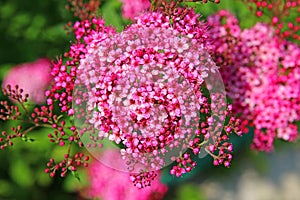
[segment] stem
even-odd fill
[[[24,131],[23,134],[27,134],[28,133],[39,126],[36,126],[38,125],[34,126],[33,126]]]
[[[68,155],[70,155],[71,147],[72,141],[71,141],[68,146],[68,152],[67,150]]]
[[[208,148],[205,148],[205,151],[211,156],[215,159],[219,159],[219,157],[209,151]]]
[[[21,122],[29,123],[35,125],[34,127],[41,127],[50,128],[54,128],[49,124],[42,124],[36,123],[30,120],[18,119],[18,118],[14,120],[17,120]]]
[[[205,144],[208,143],[208,140],[205,140],[199,144],[199,148],[200,147]]]
[[[26,107],[25,106],[23,101],[18,100],[18,101],[20,104],[25,113],[25,114],[28,118],[32,119]]]

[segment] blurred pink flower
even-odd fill
[[[220,71],[227,89],[227,94],[234,102],[234,111],[241,114],[241,119],[248,125],[254,127],[254,136],[252,148],[262,151],[272,151],[274,147],[274,140],[277,138],[290,142],[295,141],[299,136],[295,122],[300,121],[300,64],[299,60],[300,52],[300,47],[296,44],[284,39],[278,37],[275,33],[273,27],[263,23],[259,23],[248,29],[241,30],[239,26],[237,18],[226,11],[220,11],[219,13],[208,18],[211,36],[215,46],[215,58],[217,62],[222,67]]]
[[[35,103],[40,104],[46,99],[44,93],[51,81],[51,73],[50,75],[51,67],[51,61],[46,58],[41,58],[31,63],[24,63],[14,67],[10,71],[6,76],[3,81],[3,87],[5,87],[9,84],[14,87],[15,85],[19,85],[19,87],[23,89],[25,93],[29,94],[29,98]]]
[[[163,197],[167,191],[167,186],[163,184],[159,181],[160,177],[156,178],[151,182],[151,186],[139,189],[133,185],[128,173],[122,172],[112,168],[108,167],[96,160],[88,167],[88,177],[90,182],[90,186],[85,190],[85,195],[90,198],[99,198],[105,200],[124,200],[122,199],[131,200],[158,200],[163,199]],[[108,150],[110,151],[105,151],[104,158],[107,162],[118,162],[114,164],[124,165],[125,168],[127,166],[120,158],[119,152],[112,150]]]
[[[135,18],[136,17],[144,11],[146,11],[149,7],[150,9],[150,0],[121,0],[121,1],[123,4],[122,8],[122,12],[124,17],[129,19],[134,20]]]

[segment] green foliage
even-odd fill
[[[0,35],[1,39],[0,52],[6,52],[0,54],[0,66],[10,63],[14,65],[19,63],[32,61],[40,57],[44,57],[46,56],[52,58],[62,53],[68,41],[69,36],[67,36],[63,30],[63,27],[67,21],[71,19],[69,11],[61,10],[67,2],[54,0],[48,1],[38,1],[36,2],[28,1],[15,0],[13,1],[0,2]]]
[[[65,10],[64,8],[67,1],[52,0],[48,1],[33,1],[11,0],[13,1],[0,1],[0,35],[1,39],[0,46],[0,84],[9,70],[14,66],[24,62],[31,62],[41,57],[47,57],[54,59],[65,51],[71,38],[70,35],[67,35],[63,28],[67,21],[72,20],[70,12]],[[50,144],[47,136],[49,129],[37,129],[23,138],[14,140],[14,146],[6,150],[0,152],[0,199],[54,199],[48,194],[52,193],[55,194],[55,199],[71,199],[72,194],[61,189],[61,179],[50,179],[48,174],[44,174],[44,170],[53,144]],[[4,130],[9,131],[9,127],[15,126],[19,122],[14,122],[4,123],[0,121],[1,132]],[[3,99],[2,92],[0,98]]]
[[[192,2],[184,3],[184,4],[194,8],[196,12],[201,14],[204,19],[208,16],[220,10],[227,10],[236,15],[239,20],[243,19],[240,25],[243,28],[248,28],[252,26],[259,21],[257,18],[253,17],[248,17],[253,15],[246,5],[240,1],[224,0],[222,0],[220,4],[215,4],[209,3],[205,4],[197,2]]]
[[[109,0],[111,1],[106,1],[103,5],[101,9],[101,14],[106,21],[106,24],[114,26],[118,31],[121,31],[124,27],[124,22],[123,18],[120,17],[121,7],[121,2],[117,0]]]

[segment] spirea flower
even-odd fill
[[[110,147],[115,144],[126,163],[126,168],[114,165],[113,167],[120,170],[139,174],[131,179],[137,187],[146,187],[149,183],[148,179],[153,177],[152,173],[173,162],[177,163],[176,169],[171,169],[171,174],[179,176],[192,170],[197,163],[191,159],[190,154],[208,153],[213,156],[215,165],[224,164],[227,168],[231,160],[232,145],[228,141],[228,133],[235,132],[241,134],[239,127],[239,121],[230,116],[231,106],[227,107],[225,94],[221,78],[218,73],[218,69],[207,52],[210,48],[209,42],[205,41],[205,26],[199,27],[198,17],[193,10],[178,8],[171,17],[158,12],[144,15],[137,19],[137,23],[130,26],[122,32],[111,37],[94,36],[94,40],[89,45],[84,58],[80,60],[73,99],[75,112],[79,114],[77,124],[82,131],[82,139],[88,148],[98,159],[102,160],[98,147]],[[84,126],[81,126],[83,111],[86,118]],[[224,125],[225,119],[229,122]],[[204,144],[211,146],[206,148]]]
[[[44,102],[45,98],[44,93],[50,84],[52,78],[50,74],[52,64],[49,59],[45,58],[41,58],[31,63],[26,63],[13,67],[5,77],[3,81],[3,88],[6,88],[7,85],[11,85],[13,87],[17,85],[24,90],[24,94],[29,94],[31,100],[35,103],[39,104]]]
[[[211,44],[210,37],[208,37],[207,28],[207,24],[200,20],[200,14],[196,14],[194,10],[189,8],[181,8],[179,7],[175,9],[169,10],[167,14],[159,10],[156,12],[152,12],[146,13],[137,18],[136,24],[133,25],[137,27],[161,28],[178,31],[181,34],[189,38],[196,39],[203,49],[207,50],[209,53],[212,47]]]
[[[217,15],[211,16],[208,20],[211,26],[211,34],[216,46],[216,61],[224,66],[221,71],[225,84],[228,90],[227,94],[233,99],[235,112],[242,114],[241,118],[248,124],[254,126],[254,137],[252,147],[259,150],[266,151],[271,151],[273,147],[274,138],[279,138],[288,141],[294,141],[298,137],[297,128],[294,122],[300,120],[299,110],[300,100],[300,67],[299,63],[300,49],[297,45],[282,39],[276,36],[272,27],[262,23],[258,23],[254,27],[241,31],[237,23],[237,19],[225,11],[221,11]],[[220,23],[225,20],[224,24]]]
[[[122,9],[122,13],[125,18],[133,20],[138,16],[144,12],[148,9],[149,9],[151,5],[150,0],[134,0],[136,1],[128,0],[121,0],[122,4],[123,2]]]
[[[74,87],[74,82],[76,78],[77,74],[77,68],[80,60],[84,58],[87,52],[86,47],[94,38],[96,33],[98,38],[104,37],[116,33],[112,27],[108,27],[104,25],[104,19],[93,18],[90,20],[84,20],[75,22],[73,27],[73,31],[76,38],[75,42],[71,44],[69,52],[65,53],[64,56],[69,59],[64,63],[61,57],[55,62],[50,74],[54,77],[54,82],[50,90],[46,91],[47,101],[48,105],[53,105],[54,101],[58,101],[62,112],[67,112],[70,116],[74,114],[74,110],[72,108],[72,95]]]
[[[82,194],[85,196],[91,198],[99,198],[105,200],[118,200],[122,199],[131,200],[159,200],[163,198],[168,189],[166,185],[162,184],[160,181],[160,173],[156,180],[152,181],[151,186],[143,189],[139,189],[133,185],[127,173],[121,172],[110,167],[96,160],[93,161],[88,169],[88,173],[89,185]],[[119,152],[110,150],[104,152],[104,157],[108,160],[112,162],[117,162],[118,165],[123,165],[125,168],[126,164],[120,159]]]

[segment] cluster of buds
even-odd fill
[[[69,4],[65,8],[73,12],[74,16],[77,17],[82,20],[89,19],[91,19],[91,17],[95,17],[97,14],[98,9],[100,5],[100,0],[91,0],[87,2],[86,2],[83,0],[68,0]]]
[[[157,173],[155,171],[151,171],[149,172],[141,172],[137,174],[131,174],[130,177],[130,181],[132,181],[134,185],[135,186],[140,189],[143,188],[150,186],[151,186],[151,182],[157,177]]]
[[[70,9],[76,13],[74,14],[82,20],[75,23],[73,27],[73,31],[77,41],[71,45],[69,52],[63,54],[68,59],[64,64],[62,58],[53,64],[51,74],[54,78],[54,80],[50,90],[46,91],[47,105],[38,106],[34,108],[28,101],[31,95],[35,95],[32,88],[29,83],[24,86],[30,93],[30,95],[24,93],[23,89],[17,86],[13,88],[9,85],[3,89],[4,95],[11,99],[15,105],[10,105],[9,101],[0,101],[0,119],[4,121],[9,120],[15,120],[31,124],[28,128],[24,129],[20,126],[11,128],[11,134],[7,131],[3,131],[0,138],[1,149],[12,146],[14,138],[20,138],[24,141],[35,141],[25,135],[29,132],[39,127],[45,127],[50,128],[54,131],[48,134],[49,141],[60,146],[67,146],[68,151],[65,157],[62,161],[55,164],[52,157],[45,170],[52,178],[59,170],[64,177],[68,171],[74,171],[81,166],[87,167],[88,156],[84,157],[82,152],[70,156],[71,148],[75,146],[83,148],[83,144],[80,140],[80,136],[75,126],[70,123],[66,118],[67,116],[74,116],[74,111],[72,108],[72,95],[74,87],[74,83],[77,73],[77,67],[81,59],[83,59],[86,52],[86,46],[95,39],[93,35],[101,33],[109,35],[115,33],[114,29],[110,27],[105,27],[102,19],[95,18],[96,12],[99,6],[99,1],[93,1],[86,3],[80,0],[78,1],[72,1]],[[41,59],[36,62],[22,65],[18,70],[24,70],[26,74],[32,70],[36,70],[37,76],[42,76],[43,82],[41,89],[36,86],[39,90],[39,95],[44,90],[45,85],[49,83],[49,74],[41,74],[49,68],[50,62],[45,59]],[[37,69],[42,67],[42,64],[46,65],[43,70],[37,71]],[[60,106],[60,111],[57,113],[56,106]],[[41,98],[35,103],[41,103]]]
[[[9,133],[9,135],[6,131],[2,131],[0,138],[0,149],[3,150],[7,147],[9,146],[13,146],[13,142],[12,140],[16,138],[20,138],[25,139],[25,135],[22,131],[21,133],[22,128],[21,126],[17,126],[15,129],[15,127],[11,127],[11,131],[14,133]]]
[[[0,149],[3,150],[7,147],[13,145],[13,140],[17,138],[22,138],[20,139],[27,141],[32,139],[27,138],[26,133],[30,131],[32,129],[23,130],[21,125],[20,127],[20,125],[16,127],[11,127],[10,131],[12,132],[2,131],[2,132],[0,136]],[[10,105],[8,101],[0,101],[0,118],[2,121],[13,120],[17,120],[21,118],[22,113],[19,107],[15,105]],[[13,88],[9,85],[5,88],[3,88],[3,91],[4,95],[11,99],[11,100],[21,104],[24,108],[24,104],[28,101],[28,94],[23,94],[23,89],[19,88],[18,84]]]
[[[9,101],[1,101],[0,104],[1,107],[0,112],[0,119],[4,121],[10,120],[19,121],[20,123],[24,122],[31,125],[24,128],[22,126],[12,127],[9,132],[7,131],[2,131],[0,138],[0,149],[3,150],[7,147],[13,145],[13,140],[18,138],[23,141],[28,142],[34,142],[35,140],[27,136],[27,133],[39,127],[53,128],[53,133],[48,133],[49,141],[59,145],[60,146],[68,145],[68,152],[62,161],[57,164],[54,163],[54,159],[52,157],[45,170],[45,172],[49,173],[53,178],[57,171],[61,170],[61,176],[65,176],[68,171],[74,171],[80,166],[86,167],[88,166],[87,162],[90,158],[82,153],[74,154],[72,158],[68,157],[73,143],[82,148],[83,146],[75,126],[70,125],[66,125],[66,121],[61,119],[65,116],[61,114],[54,114],[54,105],[46,106],[42,105],[34,108],[28,103],[29,94],[23,94],[23,90],[18,85],[13,88],[9,84],[3,91],[4,95],[11,99],[14,104],[10,105]]]
[[[249,9],[255,11],[257,17],[267,17],[269,24],[275,28],[275,33],[282,38],[290,38],[296,41],[300,41],[299,31],[300,27],[300,19],[299,15],[300,11],[300,1],[298,0],[281,1],[259,0],[242,0],[249,4]],[[293,19],[292,21],[289,19]]]
[[[219,4],[222,1],[218,0],[150,0],[153,8],[158,7],[162,5],[165,6],[169,4],[172,6],[174,6],[176,4],[178,5],[180,3],[189,2],[206,3],[210,2],[211,3]]]
[[[13,89],[11,85],[7,85],[5,89],[4,87],[3,90],[2,89],[4,95],[8,97],[14,101],[18,101],[16,102],[23,104],[27,102],[28,100],[29,95],[27,94],[23,94],[24,90],[17,85],[16,84],[14,88]]]
[[[136,21],[138,16],[139,17],[141,14],[145,14],[150,8],[151,11],[155,11],[159,10],[165,13],[171,13],[177,10],[178,6],[182,3],[190,3],[188,2],[202,3],[206,4],[207,2],[218,4],[220,3],[220,0],[137,0],[133,1],[129,0],[121,0],[123,4],[122,7],[122,11],[123,17],[129,19],[133,21]],[[183,11],[180,8],[179,11]],[[178,13],[176,17],[179,17]]]
[[[190,154],[186,153],[184,153],[181,157],[177,158],[176,161],[177,165],[173,166],[174,167],[170,170],[170,174],[173,175],[177,176],[175,177],[180,177],[184,174],[189,172],[196,166],[196,162],[194,161],[190,158]]]
[[[54,177],[59,172],[61,177],[65,177],[68,171],[70,171],[74,173],[79,167],[88,167],[88,164],[89,156],[86,156],[82,153],[77,153],[72,157],[70,157],[68,153],[64,155],[64,159],[58,163],[55,163],[55,161],[52,157],[47,164],[47,168],[45,169],[45,173],[49,173],[50,177]]]

